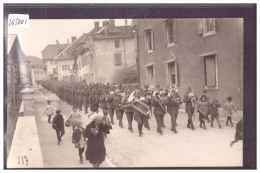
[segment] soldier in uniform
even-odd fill
[[[110,116],[110,120],[113,125],[114,123],[113,119],[114,115],[114,110],[115,108],[113,103],[114,97],[114,91],[110,90],[110,92],[107,96],[105,100],[107,103],[107,108]]]
[[[82,93],[83,95],[82,91],[82,87],[83,86],[79,85],[77,91],[77,106],[80,112],[81,110],[82,112],[82,99],[83,101],[82,97]]]
[[[166,102],[163,100],[162,99],[159,95],[159,91],[158,90],[156,91],[155,92],[151,102],[154,107],[154,114],[156,119],[157,125],[157,132],[161,134],[162,136],[163,132],[162,131],[163,121],[164,114],[166,113],[165,106]]]
[[[85,113],[86,115],[88,113],[89,99],[89,95],[90,95],[88,86],[87,85],[86,83],[83,91],[83,101]]]
[[[107,94],[108,94],[108,92],[105,86],[103,86],[102,92],[99,98],[100,106],[104,114],[104,111],[107,111],[108,113],[107,104],[107,103],[105,99]]]
[[[126,94],[124,98],[122,99],[122,103],[124,110],[125,113],[128,121],[128,130],[132,132],[133,132],[132,121],[133,121],[134,111],[131,105],[131,104],[128,103],[128,99],[131,92],[130,89],[127,89],[126,92]]]
[[[145,115],[138,111],[139,110],[134,109],[134,118],[137,122],[138,125],[139,137],[142,137],[143,135],[142,129],[144,124],[147,122],[148,122],[148,116]],[[138,89],[135,96],[137,98],[144,103],[147,104],[147,99],[146,101],[145,97],[141,97],[141,94],[139,89]]]
[[[194,112],[195,108],[195,104],[194,102],[197,98],[193,92],[191,87],[190,86],[187,90],[187,93],[185,93],[183,100],[184,103],[186,103],[185,106],[185,110],[188,115],[188,119],[187,128],[192,128],[190,129],[195,130],[192,119]]]
[[[115,106],[115,111],[117,118],[119,121],[119,125],[122,129],[123,127],[122,119],[123,117],[123,113],[124,113],[122,108],[121,105],[121,100],[122,100],[121,96],[120,89],[116,89],[115,93],[115,97],[114,98],[113,103]]]
[[[178,93],[177,87],[173,87],[175,88],[171,88],[168,94],[167,103],[167,112],[170,114],[171,118],[171,131],[174,131],[172,132],[177,133],[176,126],[177,123],[176,123],[179,107],[182,103],[181,98]]]

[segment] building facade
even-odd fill
[[[46,77],[46,67],[45,63],[43,63],[42,59],[39,58],[34,56],[27,56],[28,62],[29,60],[29,64],[31,75],[32,85],[37,85],[37,81],[42,80],[44,80]]]
[[[114,83],[120,82],[123,75],[122,74],[126,73],[130,69],[136,69],[136,54],[137,54],[135,42],[130,25],[120,26],[115,26],[115,20],[103,21],[103,26],[100,27],[98,22],[95,22],[95,26],[91,32],[81,37],[81,41],[78,41],[78,46],[74,49],[75,55],[75,63],[74,65],[76,70],[77,80],[84,80],[87,82]]]
[[[187,88],[191,86],[197,95],[201,95],[203,90],[207,90],[207,95],[211,98],[218,98],[223,104],[228,96],[232,96],[234,104],[241,109],[243,109],[243,19],[237,18],[203,18],[197,19],[193,18],[185,19],[142,19],[134,20],[134,24],[137,32],[138,58],[139,63],[140,83],[141,86],[148,85],[152,87],[159,84],[161,88],[166,88],[174,84],[178,86],[181,96],[186,92]]]
[[[68,44],[59,44],[58,40],[57,43],[55,44],[50,44],[45,47],[42,51],[42,59],[43,61],[46,65],[46,77],[50,79],[57,79],[58,77],[57,61],[55,59],[56,56],[66,48],[70,45]]]

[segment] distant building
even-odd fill
[[[132,34],[130,25],[120,26],[115,26],[115,20],[110,20],[108,21],[103,21],[103,26],[99,27],[99,22],[95,22],[95,27],[88,33],[84,34],[69,46],[67,50],[65,50],[60,54],[64,53],[69,56],[74,58],[74,71],[72,70],[70,76],[75,76],[75,80],[80,81],[85,80],[86,82],[115,83],[119,82],[124,75],[123,74],[130,70],[136,70],[136,47],[134,39]]]
[[[166,88],[174,84],[178,86],[180,94],[183,96],[189,86],[193,88],[195,94],[200,95],[205,88],[207,95],[211,98],[218,98],[223,104],[228,96],[232,96],[236,106],[243,110],[243,19],[236,18],[203,18],[197,19],[193,18],[187,19],[175,19],[138,19],[133,21],[136,29],[138,40],[138,51],[140,78],[140,82],[141,86],[148,85],[152,87],[159,84],[161,88]]]
[[[45,47],[42,51],[42,59],[43,61],[46,65],[46,74],[49,79],[56,79],[58,78],[58,74],[57,63],[55,59],[54,58],[61,52],[70,45],[68,44],[59,44],[58,40],[56,42],[58,43],[54,44],[50,44]]]
[[[37,81],[40,80],[41,80],[45,79],[46,75],[46,67],[45,63],[43,63],[42,59],[39,58],[34,56],[27,56],[28,62],[29,60],[29,65],[31,73],[32,84],[35,85],[37,85]]]
[[[70,81],[74,81],[75,80],[74,71],[73,73],[74,63],[74,58],[72,54],[71,48],[74,47],[75,43],[74,42],[76,41],[76,37],[71,37],[71,44],[68,46],[62,51],[54,58],[57,64],[57,68],[58,80]]]

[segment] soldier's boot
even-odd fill
[[[187,127],[187,128],[191,128],[190,125],[190,120],[188,118]]]
[[[205,125],[205,121],[203,121],[204,130],[206,130],[207,129]]]
[[[228,122],[229,118],[228,116],[227,118],[226,125],[229,126]]]
[[[221,124],[218,122],[219,128],[222,128]]]
[[[138,125],[139,137],[142,137],[143,135],[142,129],[142,125]]]

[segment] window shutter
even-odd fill
[[[164,64],[166,65],[166,86],[169,85],[170,87],[169,76],[169,63]]]
[[[164,22],[163,27],[165,29],[163,29],[165,33],[164,36],[164,44],[166,47],[168,43],[167,40],[168,35],[167,26],[167,22]]]
[[[198,19],[198,34],[201,35],[203,34],[203,19],[201,18],[202,19]]]
[[[156,68],[154,64],[153,66],[153,81],[154,79],[153,84],[156,85]]]
[[[216,31],[216,22],[215,18],[212,18],[212,22],[214,30],[213,28],[213,30]]]
[[[209,57],[205,57],[205,61],[206,71],[205,69],[206,75],[206,86],[212,87],[216,86],[216,76],[215,61],[215,57],[213,56],[207,56]]]
[[[179,73],[178,68],[178,63],[179,62],[175,61],[175,74],[176,86],[179,86],[179,74],[178,71]]]
[[[177,29],[177,20],[175,20],[177,19],[173,20],[173,42],[176,43],[178,38]]]
[[[155,30],[151,29],[151,38],[152,50],[156,49],[155,48],[154,39],[154,31]]]
[[[148,50],[148,46],[146,45],[148,45],[147,38],[148,40],[147,36],[147,32],[145,30],[144,34],[144,38],[145,50],[146,52]]]

